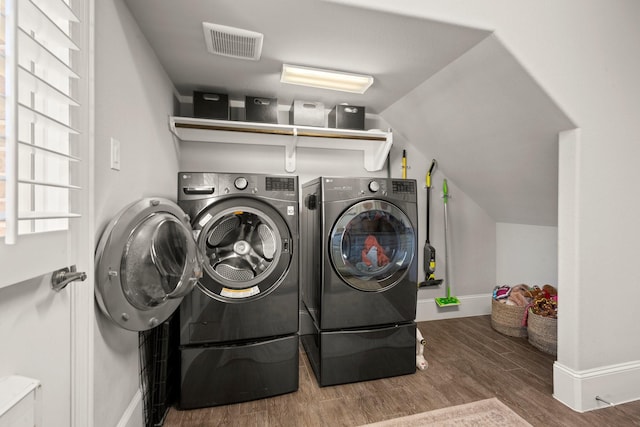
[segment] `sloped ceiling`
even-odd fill
[[[426,81],[381,114],[388,123],[427,156],[437,158],[439,170],[451,179],[498,222],[504,222],[537,225],[557,225],[558,163],[558,132],[576,127],[567,116],[530,76],[493,34]]]
[[[557,132],[575,126],[496,38],[488,31],[419,18],[342,5],[320,0],[190,0],[186,2],[171,0],[124,0],[180,95],[186,98],[195,90],[218,90],[229,94],[232,99],[243,100],[245,95],[277,97],[280,105],[288,106],[295,99],[322,101],[329,107],[342,102],[366,106],[367,112],[379,115],[410,143],[418,147],[427,158],[437,158],[440,170],[498,222],[555,225],[557,221]],[[286,63],[370,74],[376,79],[373,85],[363,96],[283,84],[279,80],[282,63]],[[264,46],[260,61],[249,61],[214,55],[207,53],[203,35],[202,22],[210,22],[264,33]]]

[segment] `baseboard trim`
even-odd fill
[[[584,412],[609,407],[607,403],[597,400],[596,396],[614,405],[640,400],[640,390],[638,386],[640,382],[640,361],[607,366],[583,371],[576,371],[556,361],[553,368],[554,398],[558,400],[575,411]]]
[[[116,427],[138,427],[144,425],[143,415],[142,400],[142,394],[140,390],[138,390],[133,397],[128,406],[124,412],[118,423]]]
[[[434,298],[422,299],[418,300],[417,304],[416,321],[425,321],[475,316],[486,315],[491,314],[491,294],[480,294],[476,295],[458,296],[461,305],[445,307],[439,307],[435,302]]]

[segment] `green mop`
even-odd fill
[[[444,278],[446,286],[446,297],[442,298],[435,298],[435,302],[439,307],[443,307],[460,305],[460,300],[454,296],[451,296],[451,291],[449,277],[450,267],[448,259],[448,218],[447,207],[449,195],[448,190],[447,180],[443,179],[443,184],[444,218],[444,237],[445,267],[445,278]]]

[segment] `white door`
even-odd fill
[[[0,339],[2,346],[0,353],[0,377],[19,375],[35,379],[40,382],[40,408],[36,408],[39,412],[42,426],[92,426],[92,389],[91,385],[92,367],[93,299],[92,278],[83,282],[72,282],[60,291],[53,291],[51,284],[52,273],[49,273],[0,289]],[[77,265],[79,270],[91,272],[91,250],[87,250],[88,246],[87,233],[79,233],[79,223],[68,235],[70,242],[69,248],[67,265]]]
[[[42,426],[92,426],[92,393],[91,386],[92,366],[93,300],[92,277],[83,282],[73,282],[60,291],[53,291],[51,284],[51,272],[0,289],[0,340],[2,347],[0,354],[0,377],[19,375],[35,379],[40,382],[40,405],[38,409]],[[87,233],[80,232],[89,219],[75,222],[68,236],[69,242],[66,253],[67,265],[76,265],[80,271],[92,272],[91,261],[92,251]],[[3,268],[10,268],[3,263]]]
[[[92,390],[91,384],[92,368],[92,343],[94,307],[93,288],[93,233],[90,229],[90,212],[88,208],[88,192],[83,191],[84,202],[75,209],[82,217],[71,220],[69,233],[55,232],[56,236],[22,236],[16,245],[2,248],[11,252],[29,250],[31,255],[24,260],[10,260],[8,256],[3,256],[0,262],[2,273],[17,270],[25,274],[48,265],[55,259],[59,268],[76,264],[79,271],[86,271],[89,277],[85,282],[73,282],[60,291],[53,291],[51,284],[52,272],[16,283],[6,284],[0,291],[0,376],[21,375],[40,381],[42,426],[91,426]]]
[[[92,113],[90,109],[92,64],[90,48],[93,1],[41,0],[24,1],[5,0],[7,23],[5,63],[6,71],[7,105],[17,106],[16,110],[6,109],[7,138],[6,157],[8,167],[6,171],[7,191],[30,192],[33,200],[37,200],[43,187],[64,189],[70,196],[57,198],[69,202],[67,211],[72,213],[67,230],[40,232],[38,221],[55,220],[60,214],[57,208],[41,208],[36,204],[26,209],[17,201],[12,208],[7,196],[7,219],[14,212],[14,223],[33,214],[40,220],[28,222],[33,229],[18,235],[14,244],[6,244],[4,237],[0,240],[0,376],[21,375],[40,381],[38,413],[39,426],[93,426],[92,400],[94,304],[93,289],[93,262],[94,240],[91,191]],[[74,265],[89,278],[83,282],[73,282],[59,291],[53,291],[51,284],[53,270]],[[61,61],[52,56],[66,56],[56,43],[68,44],[70,39],[75,46],[68,46],[68,61],[82,64],[79,71],[64,65],[60,69],[68,69],[69,75],[57,72]],[[11,30],[17,17],[32,18],[27,29]],[[64,188],[55,178],[56,168],[72,184]],[[26,134],[19,118],[20,113],[32,118]],[[67,152],[60,143],[64,133],[71,135],[68,145],[75,147]],[[54,182],[43,183],[39,173],[45,169]],[[75,34],[71,39],[59,36],[61,32]],[[63,86],[70,80],[68,94]],[[60,106],[68,101],[67,110]],[[40,162],[47,157],[46,167]],[[30,54],[36,59],[25,59]]]

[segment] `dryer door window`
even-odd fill
[[[202,259],[185,215],[180,208],[168,200],[160,199],[144,199],[125,208],[111,222],[101,237],[96,256],[96,295],[102,311],[117,324],[123,328],[135,331],[151,329],[168,318],[179,305],[183,297],[191,291],[202,274]]]
[[[215,203],[196,220],[195,229],[200,250],[205,255],[204,276],[200,281],[200,288],[211,297],[229,302],[243,301],[262,297],[278,286],[288,269],[292,255],[292,236],[282,216],[273,208],[267,204],[254,199],[242,199],[238,198]]]
[[[345,282],[356,289],[364,291],[380,291],[392,287],[402,279],[406,274],[415,254],[415,236],[414,229],[408,217],[396,206],[386,201],[368,200],[355,204],[342,214],[333,227],[330,237],[330,254],[333,266]]]

